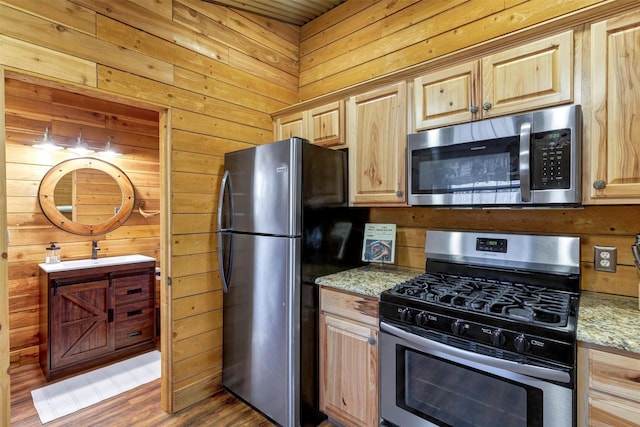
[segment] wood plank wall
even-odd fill
[[[300,53],[300,100],[304,101],[334,92],[357,93],[357,86],[365,84],[370,88],[370,81],[378,79],[383,83],[395,81],[393,75],[406,73],[407,69],[454,53],[532,26],[549,31],[549,27],[562,28],[567,23],[557,18],[575,19],[574,24],[637,6],[637,2],[586,0],[538,0],[486,1],[482,0],[428,1],[422,0],[363,2],[349,0],[303,27],[301,32]],[[425,264],[424,246],[426,229],[484,230],[502,232],[543,233],[581,236],[582,289],[623,295],[638,296],[638,279],[630,250],[635,234],[640,232],[640,206],[588,206],[583,209],[569,210],[489,210],[485,211],[443,210],[427,208],[374,208],[371,221],[398,224],[397,264],[422,269]],[[614,246],[618,248],[618,271],[614,274],[593,271],[593,245]],[[511,38],[504,43],[514,43]]]
[[[160,241],[170,243],[160,249],[170,254],[170,265],[162,267],[172,275],[173,285],[170,290],[163,282],[169,319],[163,326],[171,341],[162,347],[169,363],[163,366],[163,409],[175,412],[219,390],[221,386],[221,291],[217,265],[215,228],[218,186],[224,153],[273,139],[270,113],[298,101],[298,27],[197,0],[58,0],[51,2],[36,0],[0,0],[0,65],[12,75],[27,75],[65,86],[69,92],[136,105],[140,102],[167,109],[168,129],[160,129],[160,139],[164,134],[171,148],[165,160],[160,145],[161,181],[169,182],[166,196],[171,210],[165,225],[170,236]],[[19,281],[32,276],[33,269],[15,275]],[[32,266],[40,252],[40,244],[34,247]],[[12,245],[19,245],[18,236],[12,235]],[[0,380],[6,381],[5,372],[0,372]],[[145,204],[144,210],[155,209]]]
[[[110,102],[14,79],[5,79],[6,152],[8,224],[11,240],[9,246],[9,293],[12,365],[38,362],[39,296],[38,263],[44,262],[44,252],[49,243],[55,241],[61,249],[62,260],[90,258],[91,252],[91,240],[98,240],[100,257],[137,253],[160,259],[160,222],[158,216],[144,217],[136,210],[122,227],[105,235],[93,236],[77,236],[58,229],[46,219],[39,205],[37,194],[40,182],[46,172],[57,163],[80,156],[66,150],[47,152],[32,147],[33,140],[42,139],[45,128],[49,128],[50,138],[62,144],[74,144],[81,131],[83,140],[92,148],[102,151],[108,138],[112,137],[113,148],[123,155],[110,161],[125,172],[134,185],[137,205],[143,201],[145,210],[158,211],[160,202],[159,127],[158,112]],[[79,219],[82,224],[97,224],[109,218],[87,221]],[[97,180],[93,179],[87,191],[94,191]],[[85,200],[94,198],[95,194],[90,194]],[[79,193],[87,192],[78,186]],[[95,152],[93,157],[100,158]]]
[[[302,27],[300,39],[300,102],[416,66],[431,60],[451,54],[538,24],[600,4],[610,4],[614,7],[633,1],[581,0],[416,0],[364,2],[349,0]]]

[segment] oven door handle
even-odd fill
[[[421,349],[426,350],[434,350],[470,361],[493,367],[507,370],[541,379],[543,379],[570,384],[571,378],[568,372],[547,368],[524,364],[483,355],[460,349],[409,333],[404,330],[381,321],[380,326],[381,330],[387,332],[407,341]]]

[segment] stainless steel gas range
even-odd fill
[[[380,299],[380,392],[381,416],[385,424],[407,427],[416,426],[513,426],[526,427],[576,426],[576,327],[580,288],[579,261],[580,243],[577,237],[465,232],[428,231],[425,249],[427,260],[425,273],[382,293]]]

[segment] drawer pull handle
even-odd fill
[[[127,335],[128,338],[137,337],[135,336],[140,336],[142,335],[142,331],[134,331],[136,332],[132,332]]]
[[[133,289],[127,290],[127,295],[137,294],[138,293],[142,293],[142,288],[135,288],[137,289]]]
[[[140,309],[136,310],[135,310],[127,312],[127,315],[128,317],[142,314],[142,310]]]

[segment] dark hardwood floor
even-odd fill
[[[246,426],[259,427],[276,426],[272,422],[227,392],[222,392],[175,414],[168,414],[160,408],[160,379],[140,387],[46,424],[47,427],[73,426],[112,426],[116,427],[145,426]],[[38,364],[32,364],[11,369],[11,425],[15,427],[42,426],[32,400],[30,392],[47,384]]]

